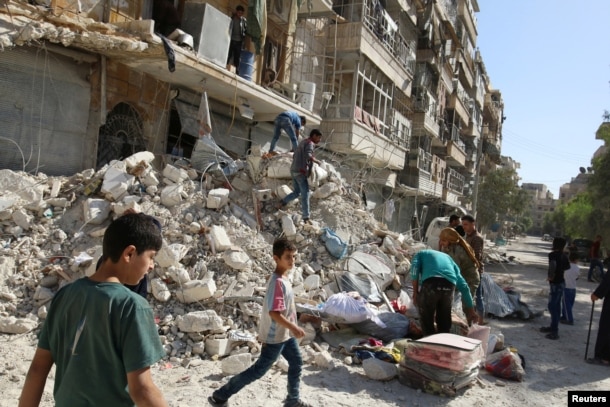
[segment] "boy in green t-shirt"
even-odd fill
[[[78,280],[60,289],[55,296],[40,334],[37,348],[26,378],[19,402],[20,407],[38,406],[51,368],[56,365],[54,392],[55,405],[59,407],[80,405],[103,406],[126,406],[143,405],[159,407],[166,407],[167,403],[161,392],[152,381],[150,366],[165,356],[156,328],[151,307],[145,299],[129,290],[123,284],[137,284],[154,266],[154,257],[163,244],[159,222],[149,215],[132,213],[119,217],[108,226],[103,239],[103,262],[93,275]]]

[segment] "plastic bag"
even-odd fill
[[[502,378],[522,382],[525,374],[522,364],[521,359],[517,353],[507,348],[501,351],[492,354],[488,356],[485,362],[485,369],[493,375]]]
[[[326,248],[331,255],[336,258],[339,259],[343,258],[346,254],[348,245],[344,242],[341,239],[334,231],[328,228],[324,227],[322,230],[321,240],[325,243]]]
[[[361,298],[358,299],[347,293],[338,293],[330,296],[324,305],[323,312],[336,317],[342,318],[347,323],[355,323],[370,319],[374,320],[379,326],[385,328],[385,324],[380,320],[372,309],[368,307],[366,301]]]

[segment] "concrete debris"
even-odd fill
[[[353,359],[340,355],[336,360],[327,344],[317,345],[317,334],[329,324],[316,316],[316,305],[340,290],[337,284],[343,273],[355,273],[373,278],[376,284],[394,299],[409,282],[410,256],[426,245],[412,241],[410,236],[385,231],[333,166],[326,163],[315,170],[311,203],[313,225],[302,223],[298,200],[280,211],[276,209],[277,200],[291,192],[290,157],[279,156],[266,160],[250,155],[236,175],[229,177],[199,173],[191,168],[166,165],[159,172],[151,166],[155,156],[149,152],[139,152],[121,161],[115,161],[97,171],[90,169],[70,176],[52,177],[0,169],[0,332],[18,334],[35,330],[45,318],[53,295],[66,284],[93,273],[102,251],[102,236],[111,220],[131,210],[151,215],[161,223],[164,243],[156,258],[156,268],[148,275],[151,294],[148,298],[159,326],[159,334],[169,362],[194,367],[201,358],[223,358],[223,373],[229,375],[238,373],[249,366],[260,351],[256,336],[267,279],[276,266],[270,249],[274,238],[283,234],[293,241],[298,249],[295,267],[289,275],[300,303],[311,305],[313,320],[300,323],[306,334],[300,340],[304,360],[323,369],[333,369]],[[347,260],[337,260],[328,253],[320,237],[324,226],[330,228],[349,245]],[[377,380],[386,380],[397,373],[384,362],[366,361],[366,375]]]
[[[384,381],[388,381],[396,377],[398,373],[398,369],[396,364],[387,362],[376,358],[371,357],[366,359],[362,361],[362,365],[366,376],[374,380]]]

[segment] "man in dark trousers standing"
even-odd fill
[[[239,69],[241,52],[246,34],[247,26],[247,19],[243,16],[244,12],[244,6],[238,5],[233,13],[229,29],[230,35],[231,36],[230,45],[227,62],[227,69],[230,69],[230,63],[232,59],[232,65],[235,66],[236,72],[239,75]]]
[[[606,366],[610,366],[610,282],[610,273],[606,273],[602,281],[591,295],[591,300],[594,302],[600,299],[604,299],[599,322],[599,325],[594,354],[594,358],[587,359],[587,363],[597,364]]]

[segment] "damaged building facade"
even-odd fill
[[[212,137],[229,158],[237,158],[259,148],[265,152],[271,140],[275,116],[290,109],[307,118],[306,132],[317,127],[325,133],[319,154],[335,165],[377,218],[397,232],[418,230],[431,218],[469,209],[475,181],[500,163],[504,109],[501,92],[493,88],[477,45],[477,0],[329,0],[173,1],[181,22],[181,29],[193,37],[192,45],[165,41],[155,31],[153,1],[55,1],[38,6],[24,1],[8,0],[0,10],[0,122],[5,130],[0,140],[0,160],[3,168],[65,176],[89,168],[96,168],[139,151],[153,151],[158,165],[176,161],[189,163],[197,153],[201,131],[201,103],[207,103]],[[245,8],[249,31],[239,73],[227,69],[226,58],[230,39],[229,26],[232,12],[239,3]],[[280,138],[279,150],[288,151],[291,146],[287,137]]]

